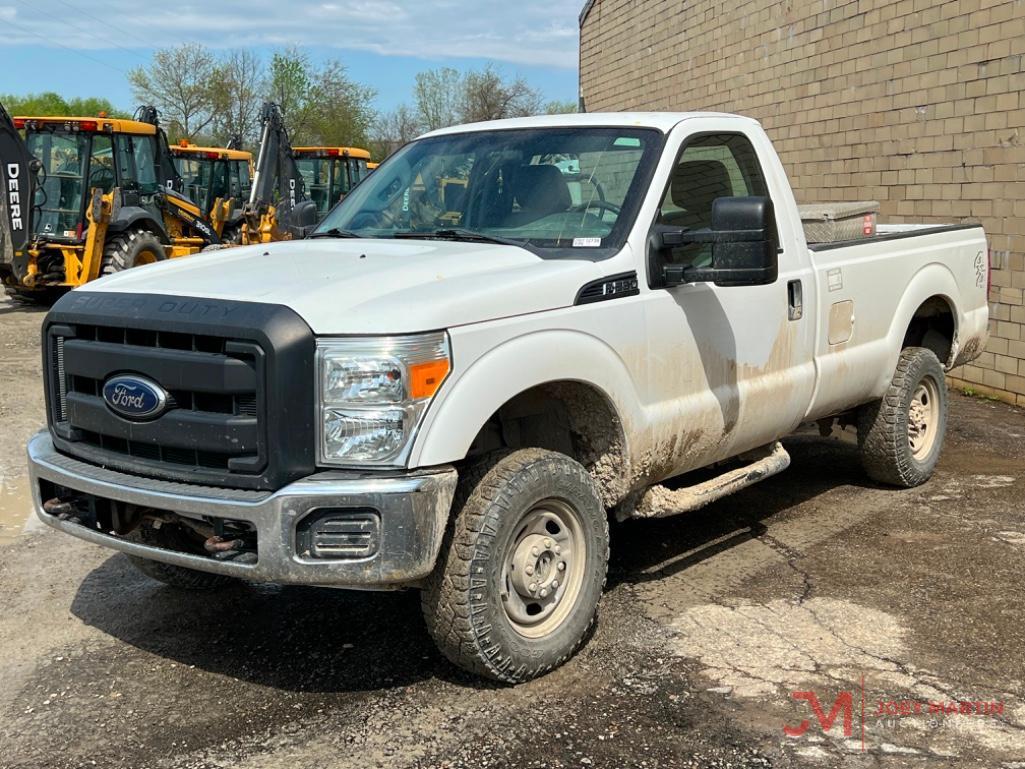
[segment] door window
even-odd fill
[[[754,148],[746,137],[740,134],[709,134],[693,138],[681,151],[660,208],[658,220],[662,225],[691,229],[710,228],[713,202],[720,197],[768,196],[768,188]],[[707,266],[711,264],[711,244],[687,244],[672,250],[670,258],[673,263]]]
[[[108,193],[116,186],[115,162],[111,136],[97,134],[93,136],[91,150],[88,185],[90,189],[97,188],[104,194]]]
[[[141,193],[150,194],[156,192],[159,187],[156,171],[156,164],[154,156],[154,138],[149,136],[125,134],[117,134],[116,139],[116,149],[118,157],[118,163],[123,179],[136,182]]]

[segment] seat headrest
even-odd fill
[[[512,178],[512,191],[520,210],[542,216],[567,210],[573,204],[569,188],[559,168],[553,165],[523,165],[518,168]]]
[[[722,162],[713,160],[696,160],[681,162],[673,172],[670,190],[672,200],[675,205],[692,213],[706,217],[710,217],[713,201],[718,198],[732,196],[732,186],[727,168]]]

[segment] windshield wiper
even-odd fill
[[[405,239],[435,239],[487,243],[525,247],[526,243],[524,241],[500,237],[460,228],[445,228],[426,232],[406,231],[396,232],[393,237]]]
[[[363,238],[365,236],[350,230],[335,227],[324,231],[311,233],[308,237],[309,239],[324,238]]]

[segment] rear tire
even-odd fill
[[[145,230],[131,230],[109,237],[105,243],[100,272],[101,276],[114,274],[133,267],[165,260],[166,256],[163,246],[155,235]]]
[[[5,285],[4,290],[7,296],[13,301],[27,306],[46,307],[56,302],[69,289],[63,288],[48,288],[33,290],[22,288],[18,286],[11,286]]]
[[[468,470],[460,481],[452,520],[435,569],[422,593],[422,609],[429,632],[444,655],[453,663],[473,673],[502,682],[519,683],[544,674],[568,660],[582,644],[596,618],[596,610],[605,582],[608,558],[608,520],[594,480],[580,464],[565,455],[539,449],[526,449],[494,456]]]
[[[221,238],[222,245],[230,246],[234,246],[242,244],[242,222],[236,224],[227,226],[224,229]]]
[[[941,452],[946,429],[948,406],[947,391],[943,367],[933,350],[914,347],[903,350],[888,391],[881,400],[862,406],[858,413],[858,439],[864,468],[872,479],[885,484],[906,488],[917,486],[927,481],[933,473]]]
[[[136,556],[130,555],[128,557],[134,567],[148,577],[180,590],[207,591],[218,589],[236,582],[232,577],[204,572]],[[167,549],[178,550],[188,547],[189,541],[177,526],[166,524],[157,529],[148,524],[142,524],[137,530],[138,538],[145,544]]]

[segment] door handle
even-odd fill
[[[791,321],[800,320],[803,316],[803,285],[800,279],[796,279],[788,282],[787,290],[788,296],[788,319]]]

